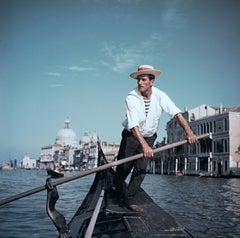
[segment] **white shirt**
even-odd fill
[[[177,113],[182,112],[173,102],[166,93],[153,86],[152,89],[151,101],[149,109],[147,116],[146,117],[145,111],[144,98],[138,90],[138,88],[136,88],[129,93],[125,100],[126,106],[126,119],[122,124],[124,128],[130,131],[133,127],[138,126],[141,133],[144,137],[149,137],[158,131],[159,124],[162,111],[165,111],[170,117],[174,117]]]

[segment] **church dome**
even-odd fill
[[[55,143],[64,146],[68,146],[66,145],[73,146],[78,146],[77,139],[77,137],[75,133],[70,127],[70,120],[68,119],[66,119],[64,128],[59,130],[56,137]]]
[[[90,133],[87,131],[86,130],[80,140],[80,144],[87,144],[91,142],[97,143],[96,142],[98,141],[98,137],[96,133],[97,132],[91,133]]]
[[[91,142],[91,136],[89,132],[85,131],[82,137],[81,136],[80,144],[86,144]]]

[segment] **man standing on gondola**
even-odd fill
[[[166,93],[153,86],[156,77],[160,75],[160,70],[155,70],[151,65],[143,65],[138,67],[138,71],[130,74],[130,77],[137,80],[137,87],[128,94],[125,101],[126,103],[126,119],[122,124],[124,128],[122,132],[122,138],[117,159],[119,160],[136,154],[143,153],[144,157],[118,166],[116,170],[116,176],[114,181],[120,206],[125,206],[134,211],[141,211],[141,209],[134,200],[134,196],[138,191],[145,176],[148,160],[148,159],[153,157],[153,148],[154,142],[157,137],[157,132],[162,112],[163,110],[176,120],[186,133],[186,137],[189,143],[195,143],[197,139],[182,115],[180,110],[173,102]],[[132,169],[133,169],[130,181],[126,188],[124,182]]]

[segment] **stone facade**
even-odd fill
[[[196,144],[190,145],[186,144],[160,153],[155,156],[156,170],[161,173],[170,174],[176,174],[180,172],[187,175],[200,175],[219,176],[240,175],[240,106],[232,108],[216,107],[211,107],[207,105],[202,105],[198,107],[184,112],[183,115],[196,135],[201,135],[207,133],[212,133],[212,141],[208,138],[199,140]],[[168,144],[183,140],[185,139],[185,134],[183,130],[173,118],[167,124],[167,142]]]

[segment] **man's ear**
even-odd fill
[[[154,84],[155,80],[153,78],[151,81],[151,86]]]

